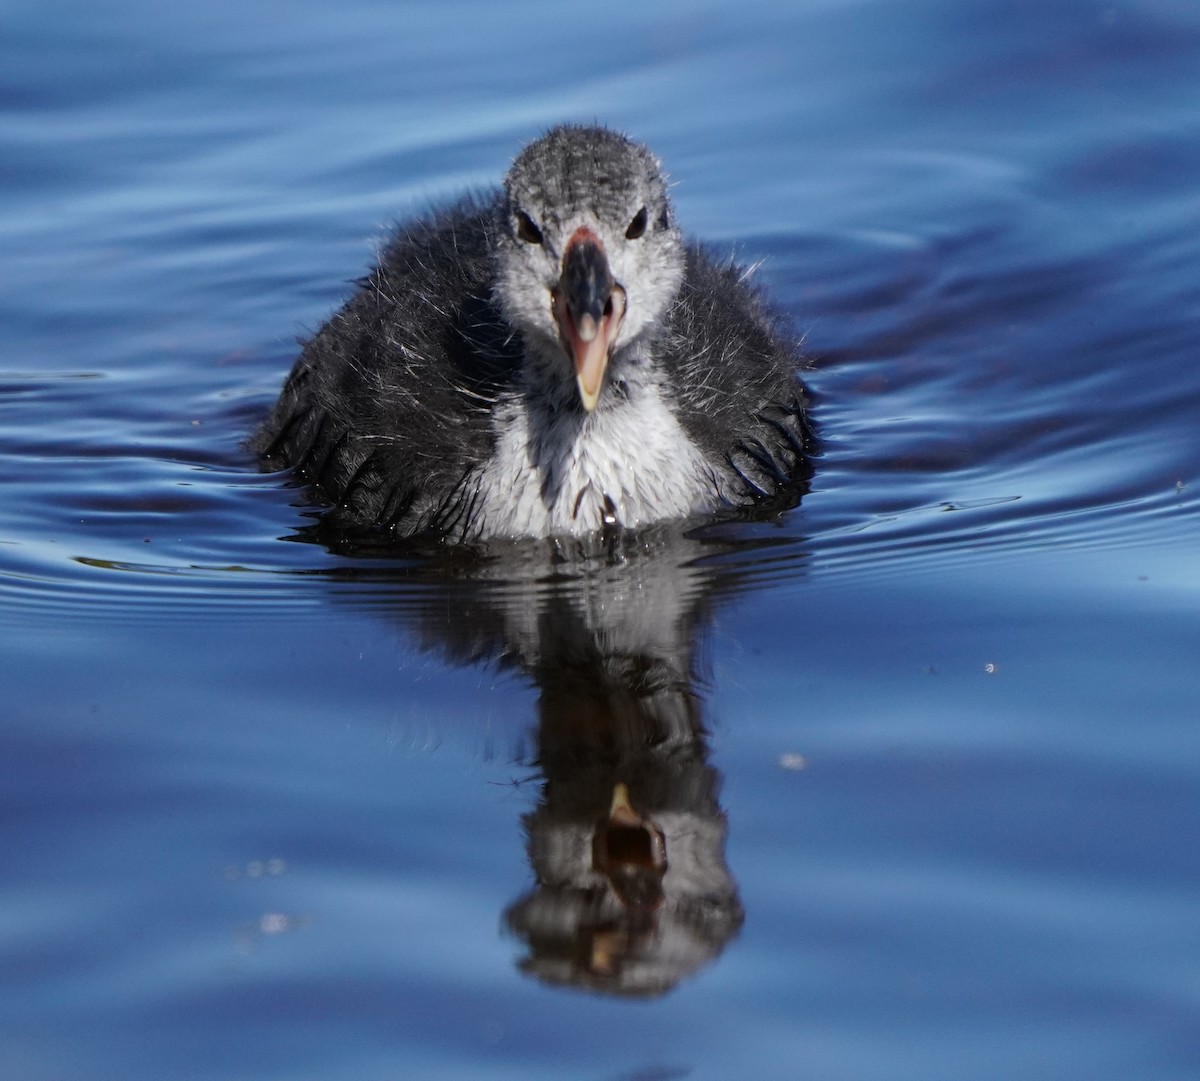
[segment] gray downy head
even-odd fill
[[[560,126],[523,149],[506,177],[495,254],[495,297],[505,317],[522,335],[536,376],[573,391],[587,412],[594,410],[602,399],[607,371],[662,322],[679,289],[684,267],[683,244],[674,223],[661,164],[645,147],[603,128]]]

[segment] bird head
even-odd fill
[[[523,335],[528,353],[551,368],[551,378],[574,379],[583,410],[592,412],[600,402],[611,362],[631,345],[660,327],[682,281],[685,254],[668,199],[666,179],[659,162],[646,148],[614,132],[594,127],[560,126],[523,149],[506,177],[495,247],[495,296],[507,321]]]

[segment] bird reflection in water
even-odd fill
[[[743,924],[743,910],[725,858],[726,820],[719,802],[720,774],[709,762],[704,706],[706,634],[716,605],[742,591],[769,551],[772,564],[796,566],[803,557],[796,543],[769,527],[751,541],[730,542],[664,527],[634,534],[619,530],[593,543],[552,541],[489,547],[476,559],[453,547],[405,574],[396,595],[398,613],[420,638],[422,646],[460,665],[486,663],[521,672],[537,690],[537,720],[528,759],[542,778],[538,802],[523,818],[534,885],[505,912],[504,925],[525,947],[520,969],[546,983],[645,998],[665,993],[717,956]]]
[[[721,779],[708,760],[696,656],[711,597],[704,573],[660,552],[641,554],[543,600],[536,643],[520,652],[539,689],[536,761],[544,780],[539,803],[524,819],[535,886],[506,912],[506,926],[528,946],[521,969],[547,982],[633,996],[662,994],[717,955],[742,924],[744,914],[724,854],[726,822],[717,798]]]

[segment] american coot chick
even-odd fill
[[[399,536],[435,535],[458,541],[585,534],[610,526],[633,527],[733,508],[793,502],[806,476],[810,441],[796,347],[779,329],[744,270],[685,242],[677,230],[661,165],[646,148],[602,127],[560,126],[523,149],[495,195],[472,198],[400,229],[352,298],[304,347],[274,409],[252,442],[270,466],[295,465],[332,506],[330,521],[341,528],[381,527]]]

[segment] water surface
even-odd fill
[[[11,7],[0,42],[0,687],[0,995],[6,1076],[30,1080],[155,1078],[854,1078],[1193,1079],[1200,1070],[1198,754],[1200,344],[1200,16],[1184,3],[762,3],[607,7],[602,17],[558,4],[109,4],[100,9],[66,1]],[[241,443],[272,400],[303,336],[338,306],[392,220],[500,176],[521,144],[555,121],[600,119],[646,139],[667,162],[684,227],[752,264],[806,344],[825,451],[803,505],[772,524],[651,535],[593,562],[561,564],[520,546],[478,563],[332,551],[310,541],[311,505],[291,478],[259,473]],[[620,782],[665,833],[670,865],[656,916],[630,916],[579,869]]]

